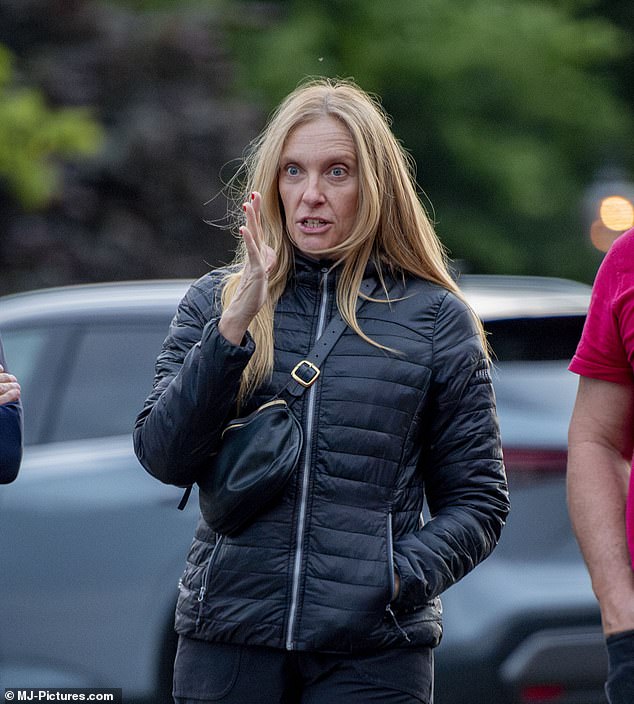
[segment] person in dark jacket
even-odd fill
[[[509,507],[494,398],[482,328],[448,272],[443,249],[416,194],[412,165],[391,131],[381,105],[352,82],[320,79],[302,85],[283,101],[244,161],[240,241],[234,265],[207,274],[192,285],[178,307],[157,363],[153,389],[137,419],[134,432],[136,455],[147,470],[160,481],[185,487],[203,476],[209,457],[217,450],[221,429],[231,418],[247,414],[280,391],[338,310],[349,325],[322,366],[319,377],[292,407],[304,430],[303,453],[295,474],[280,496],[237,535],[216,535],[201,516],[180,582],[175,625],[179,638],[172,691],[176,703],[370,702],[405,703],[433,701],[433,649],[442,638],[440,594],[489,555],[499,538]],[[425,497],[432,519],[422,521]],[[369,283],[371,295],[359,293]]]
[[[0,484],[6,484],[12,482],[17,477],[22,457],[22,410],[20,402],[21,389],[16,377],[6,371],[7,367],[1,339],[0,340]]]

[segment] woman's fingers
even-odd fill
[[[270,258],[269,248],[263,242],[260,218],[261,195],[257,192],[253,192],[249,201],[243,204],[243,209],[245,212],[246,224],[239,229],[242,235],[247,249],[248,261],[251,270],[256,272],[262,268],[267,274],[270,269],[267,268]],[[250,273],[245,270],[245,274]]]
[[[243,204],[245,223],[239,230],[243,240],[247,256],[245,264],[235,296],[220,318],[219,329],[223,336],[235,344],[239,344],[253,319],[266,301],[268,293],[268,276],[274,267],[277,258],[275,252],[269,245],[265,244],[261,226],[260,211],[261,195],[254,191],[249,201]]]
[[[253,233],[247,226],[242,226],[240,229],[240,233],[243,239],[246,249],[248,258],[246,264],[243,276],[243,278],[249,278],[253,275],[257,275],[262,268],[263,270],[261,253]]]
[[[20,386],[15,376],[5,373],[0,373],[0,405],[19,400],[21,391]]]
[[[250,194],[250,203],[258,228],[260,227],[260,220],[261,200],[261,196],[259,192],[255,191]]]
[[[257,246],[259,247],[262,240],[261,234],[260,213],[261,198],[259,194],[255,192],[251,194],[251,199],[244,204],[243,208],[245,212],[246,220],[246,226],[253,236]]]
[[[263,262],[266,274],[268,275],[273,269],[275,265],[277,260],[277,256],[274,250],[270,246],[263,244],[260,249],[263,258]]]

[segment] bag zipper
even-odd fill
[[[292,580],[291,601],[286,639],[286,650],[294,650],[293,634],[297,613],[299,594],[300,571],[303,558],[303,543],[305,528],[309,481],[312,437],[315,405],[316,385],[312,385],[308,392],[308,407],[306,429],[304,440],[304,459],[302,473],[300,477],[301,489],[301,498],[296,533],[296,549],[293,570]],[[323,332],[325,325],[325,318],[328,300],[328,290],[327,286],[329,269],[323,267],[321,286],[322,290],[317,328],[315,340],[319,339]]]
[[[250,414],[248,418],[242,418],[229,422],[223,430],[221,434],[221,440],[227,432],[241,427],[247,424],[253,416],[267,408],[277,405],[287,406],[287,402],[283,399],[274,399],[263,404]]]

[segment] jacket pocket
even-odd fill
[[[396,587],[395,568],[393,546],[393,537],[392,514],[389,510],[387,517],[387,528],[386,539],[387,549],[388,571],[390,590],[390,603],[396,598]]]
[[[199,628],[202,618],[203,605],[213,570],[224,536],[220,535],[217,539],[202,576],[201,585],[197,595],[198,607],[198,613],[196,621],[196,628]]]
[[[392,603],[396,597],[396,587],[395,568],[393,548],[393,530],[392,513],[390,509],[387,516],[387,528],[386,539],[389,585],[390,599],[386,607],[386,616],[394,625],[403,638],[408,642],[411,642],[410,638],[407,633],[400,624],[392,608]]]

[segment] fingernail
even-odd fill
[[[251,196],[251,200],[254,200],[255,199],[255,195],[252,191]]]
[[[242,207],[245,212],[247,208],[246,204],[245,205],[244,203]]]

